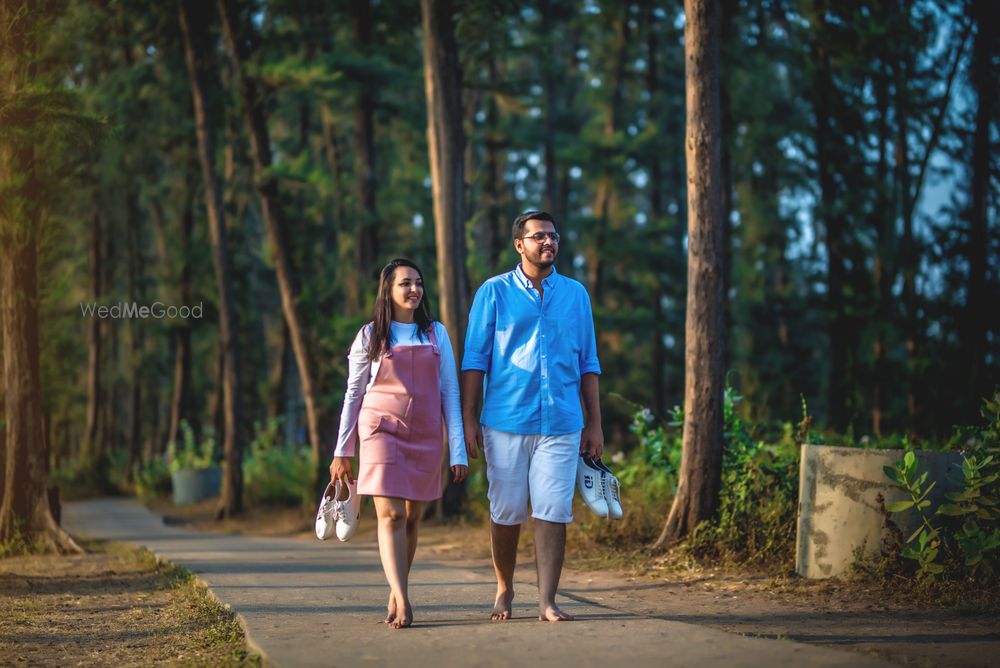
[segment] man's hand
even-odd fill
[[[468,467],[464,465],[454,465],[450,467],[453,475],[453,482],[458,483],[462,482],[467,477],[468,473]]]
[[[580,452],[583,455],[589,455],[592,459],[597,459],[602,456],[604,449],[604,438],[600,422],[591,422],[582,430]]]
[[[478,451],[483,449],[483,439],[481,427],[478,419],[474,416],[464,416],[463,421],[466,447],[467,453],[470,459],[478,459]]]
[[[334,457],[334,458],[329,468],[330,472],[331,482],[339,479],[345,484],[353,482],[350,459],[345,457]]]

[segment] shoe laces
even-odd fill
[[[602,476],[606,495],[611,497],[615,501],[620,502],[620,484],[616,477],[605,472]]]
[[[328,517],[328,521],[334,522],[343,519],[347,519],[344,510],[345,503],[338,501],[331,497],[327,497],[319,510],[318,515],[321,517]]]

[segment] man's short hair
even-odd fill
[[[516,217],[512,226],[512,236],[515,240],[523,237],[524,233],[524,229],[527,221],[532,220],[538,220],[550,222],[555,225],[554,217],[550,214],[544,211],[527,211]]]

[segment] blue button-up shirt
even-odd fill
[[[510,433],[550,435],[572,433],[583,428],[583,417],[580,398],[581,376],[586,373],[600,374],[590,298],[582,284],[553,270],[543,281],[544,299],[517,265],[514,270],[487,280],[477,291],[469,317],[462,369],[485,371],[485,394],[481,422],[494,429]]]

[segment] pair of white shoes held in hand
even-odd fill
[[[324,492],[318,510],[315,523],[315,530],[317,537],[321,540],[325,540],[335,533],[340,541],[347,541],[353,536],[357,529],[360,517],[360,503],[356,493],[356,482],[344,483],[339,480],[329,482]]]
[[[595,460],[588,456],[582,454],[578,462],[577,479],[578,486],[581,496],[588,507],[600,517],[618,520],[623,517],[623,511],[620,500],[620,484],[609,468],[599,459]]]

